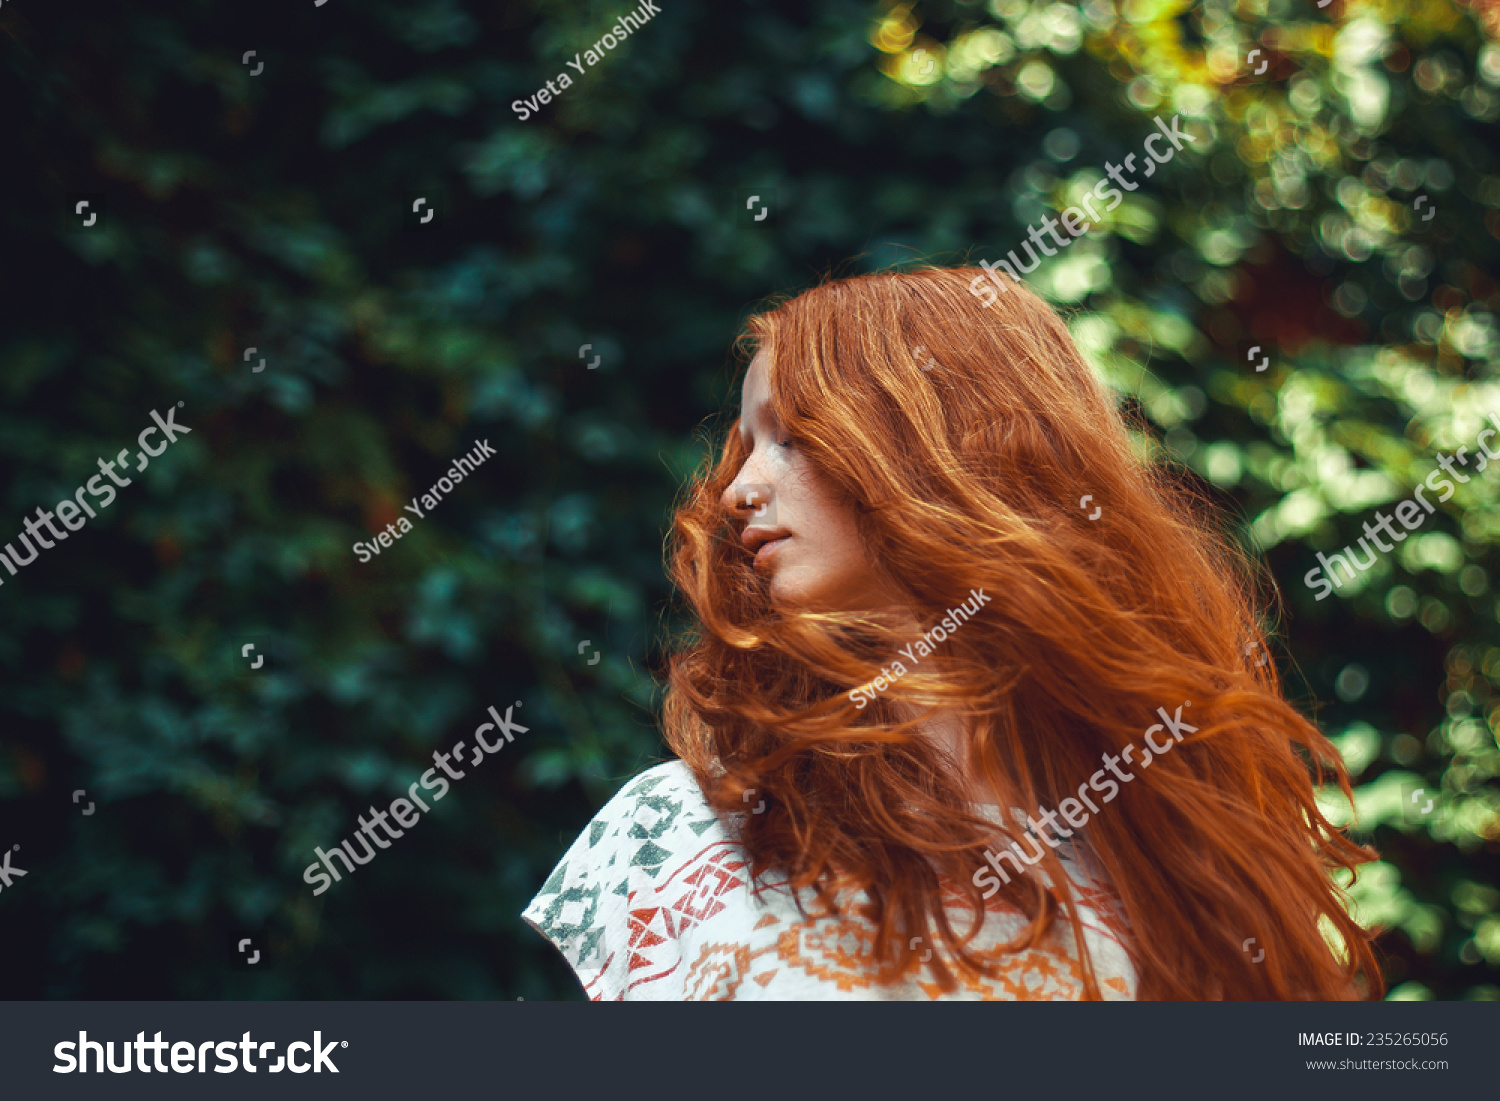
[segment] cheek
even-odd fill
[[[837,513],[829,518],[824,542],[830,565],[837,568],[841,573],[864,572],[868,567],[868,558],[864,544],[852,515]]]
[[[811,492],[798,502],[801,523],[793,528],[805,536],[804,547],[807,553],[798,564],[803,579],[809,583],[840,588],[847,586],[860,587],[867,583],[873,571],[873,565],[859,529],[855,508],[820,485],[812,484],[804,487]]]
[[[811,486],[819,518],[819,525],[824,534],[830,552],[836,553],[841,561],[852,563],[866,561],[865,543],[859,529],[857,509],[853,502],[847,500],[831,487],[819,482]]]
[[[782,496],[797,519],[796,530],[803,532],[827,553],[847,545],[855,535],[853,510],[842,502],[837,495],[816,472],[804,468],[788,470],[782,482]]]
[[[774,508],[795,511],[806,509],[802,503],[808,496],[805,472],[797,469],[789,463],[786,454],[779,449],[757,451],[746,458],[733,480],[732,486],[763,485],[775,503]]]

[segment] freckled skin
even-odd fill
[[[792,537],[779,547],[763,568],[770,577],[772,600],[781,605],[827,610],[864,611],[904,604],[890,582],[883,578],[858,532],[855,505],[845,501],[776,425],[770,408],[766,356],[763,351],[754,358],[743,385],[740,430],[748,455],[724,499],[725,508],[738,516],[748,516],[751,522],[789,531]],[[774,520],[757,521],[743,503],[743,485],[769,485]]]
[[[762,568],[769,577],[772,602],[779,606],[830,611],[888,611],[903,617],[913,638],[923,629],[908,597],[892,579],[882,573],[858,532],[856,507],[837,492],[775,424],[769,401],[766,357],[763,351],[753,359],[742,389],[740,431],[748,456],[723,499],[724,507],[737,517],[748,517],[752,523],[792,533]],[[994,801],[993,793],[967,778],[968,730],[964,719],[942,710],[917,728],[948,754],[966,798],[979,802]],[[764,485],[770,488],[770,507],[759,522],[744,503],[745,485]],[[898,711],[907,721],[918,717],[912,704],[899,704]]]

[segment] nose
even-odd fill
[[[738,474],[735,481],[726,489],[721,499],[725,510],[737,519],[746,520],[766,515],[773,496],[772,487],[769,483],[751,480],[757,476],[748,463]]]
[[[725,510],[738,519],[745,519],[767,503],[768,495],[768,486],[737,480],[725,490],[722,499]]]

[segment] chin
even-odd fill
[[[843,603],[836,599],[836,590],[831,586],[805,583],[793,578],[773,577],[770,589],[770,594],[773,604],[784,608],[805,611],[835,611],[843,609]]]
[[[801,606],[804,602],[795,588],[782,585],[773,580],[770,585],[769,592],[771,603],[776,607],[790,610]]]
[[[798,584],[796,580],[777,574],[770,579],[769,594],[774,605],[789,608],[805,608],[816,595],[809,593],[806,586]]]

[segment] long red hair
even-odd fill
[[[1259,625],[1261,572],[1215,530],[1211,509],[1168,471],[1138,457],[1117,404],[1082,357],[1058,315],[1018,282],[980,302],[978,269],[929,269],[832,280],[749,319],[739,349],[767,352],[772,411],[816,469],[857,508],[867,545],[928,626],[980,590],[991,599],[929,658],[859,709],[849,690],[873,682],[911,635],[888,616],[774,609],[720,501],[747,457],[732,428],[678,505],[669,548],[670,571],[697,624],[673,657],[663,719],[666,738],[721,814],[743,812],[752,787],[767,807],[743,818],[742,838],[756,877],[778,868],[835,909],[841,889],[868,891],[877,970],[891,976],[913,966],[912,933],[934,928],[962,970],[994,973],[965,946],[986,913],[976,877],[997,827],[969,809],[953,770],[898,703],[967,718],[969,767],[1007,807],[1054,808],[1155,721],[1160,707],[1197,727],[1125,787],[1081,832],[1087,856],[1117,894],[1142,999],[1377,997],[1383,988],[1366,933],[1352,918],[1332,874],[1376,858],[1333,827],[1316,805],[1314,787],[1330,770],[1348,795],[1348,778],[1331,743],[1284,698]],[[1099,996],[1069,881],[1050,848],[1036,870],[1003,886],[1000,898],[1030,919],[1015,948],[1038,944],[1059,919],[1070,925],[1083,962],[1086,997]],[[944,906],[956,895],[974,908],[967,932],[953,929]],[[1253,936],[1264,956],[1243,950]]]

